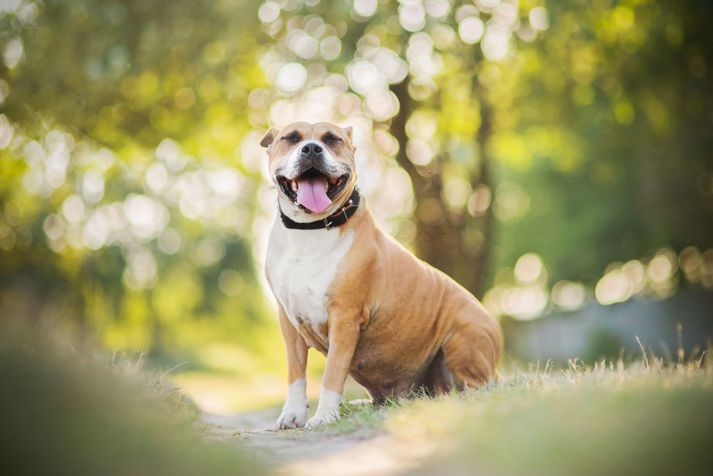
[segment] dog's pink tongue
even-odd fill
[[[310,178],[298,180],[297,201],[302,205],[314,213],[321,213],[328,208],[331,202],[326,193],[327,187],[326,177]]]

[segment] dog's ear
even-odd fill
[[[278,132],[278,128],[270,128],[261,140],[259,144],[263,147],[268,147],[273,143]]]
[[[348,138],[350,143],[354,142],[353,141],[353,128],[350,126],[348,126],[344,128],[344,130]]]

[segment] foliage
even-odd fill
[[[257,352],[276,334],[260,277],[267,230],[275,210],[258,141],[264,129],[296,119],[327,119],[355,126],[361,187],[379,221],[417,254],[450,274],[479,296],[494,313],[532,319],[554,308],[577,309],[592,295],[606,305],[640,294],[666,296],[675,292],[682,277],[694,285],[713,286],[711,161],[710,18],[710,3],[639,0],[576,2],[528,0],[329,1],[309,0],[189,2],[19,0],[1,3],[0,14],[0,311],[54,317],[96,333],[109,348],[144,348],[156,355],[199,347],[207,341],[241,345]]]
[[[255,50],[255,38],[241,27],[253,13],[248,4],[200,6],[192,2],[52,2],[20,2],[15,11],[2,14],[6,40],[5,99],[2,118],[3,134],[0,237],[3,265],[0,274],[3,302],[14,307],[25,301],[31,315],[56,314],[100,334],[109,348],[149,349],[155,355],[229,333],[248,347],[264,329],[265,303],[248,297],[260,291],[250,247],[259,171],[244,160],[229,162],[249,126],[244,113],[247,92],[260,77],[247,52]],[[12,45],[19,45],[22,61],[15,67],[7,58]]]
[[[513,182],[526,194],[528,213],[504,221],[498,248],[503,264],[514,263],[518,256],[536,249],[551,271],[553,280],[566,279],[594,283],[608,263],[652,255],[658,248],[669,247],[679,251],[691,244],[705,249],[712,242],[713,197],[701,180],[713,174],[707,151],[713,144],[707,130],[711,115],[711,85],[704,65],[710,56],[711,32],[699,19],[713,15],[710,3],[698,2],[684,6],[680,2],[652,1],[597,2],[575,6],[552,2],[548,5],[552,24],[546,35],[522,50],[507,79],[502,68],[497,76],[504,79],[503,90],[498,93],[505,103],[499,120],[504,124],[494,141],[503,182]],[[535,227],[558,231],[551,233],[530,233]],[[583,254],[576,250],[597,250]],[[527,242],[518,237],[528,235]]]
[[[173,395],[160,394],[146,387],[145,378],[135,373],[123,375],[89,353],[72,352],[74,345],[62,344],[42,333],[3,325],[0,334],[0,403],[5,414],[0,429],[0,452],[5,470],[13,474],[96,474],[119,475],[152,474],[256,474],[262,471],[258,463],[245,456],[239,449],[205,441],[194,425],[194,416],[184,403],[179,403]]]

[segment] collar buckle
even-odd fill
[[[327,230],[329,230],[333,228],[333,223],[327,219],[330,217],[327,217],[327,218],[323,219],[324,228]]]

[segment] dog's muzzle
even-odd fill
[[[347,165],[331,160],[321,144],[314,142],[310,142],[301,146],[299,153],[294,164],[289,172],[285,172],[281,169],[276,170],[276,181],[283,193],[293,202],[297,202],[300,207],[309,213],[321,213],[331,202],[337,196],[342,192],[349,181],[351,170]]]

